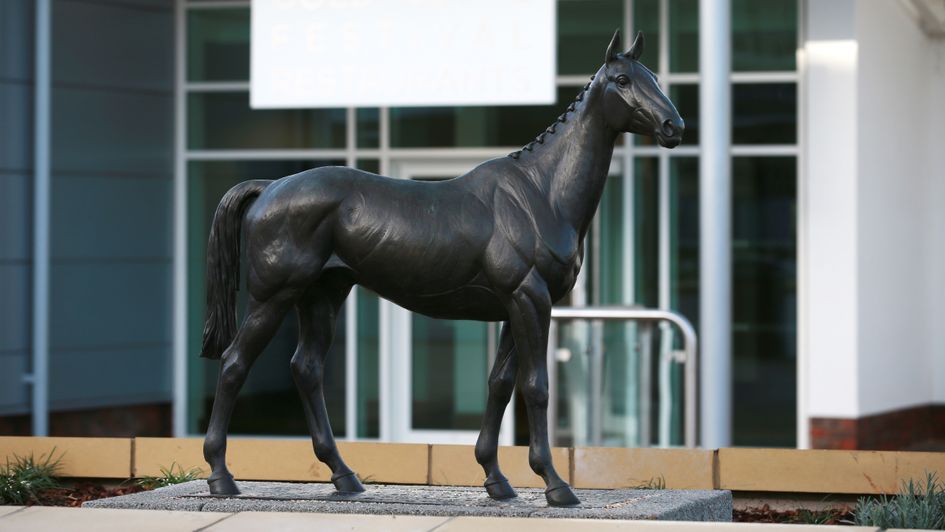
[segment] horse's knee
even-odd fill
[[[514,388],[515,380],[515,375],[511,372],[503,372],[503,373],[489,377],[489,392],[499,399],[507,401],[510,399]]]
[[[522,387],[522,394],[528,407],[547,408],[549,400],[549,394],[547,382],[543,381],[533,382],[526,382]]]
[[[291,371],[297,383],[311,386],[318,385],[322,382],[324,372],[323,366],[320,362],[304,357],[293,357],[290,363]]]
[[[234,353],[228,356],[225,354],[220,377],[223,388],[229,390],[238,389],[245,380],[249,370],[249,365]]]

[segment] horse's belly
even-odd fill
[[[429,295],[420,295],[377,291],[381,296],[407,309],[433,318],[490,321],[503,321],[508,319],[505,309],[500,301],[489,288],[478,286],[467,286],[445,293]]]

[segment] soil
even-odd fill
[[[48,489],[40,492],[36,500],[32,501],[26,505],[79,507],[85,501],[130,494],[145,491],[144,489],[135,484],[122,485],[114,487],[109,487],[89,482],[79,482],[74,485]]]
[[[767,504],[762,507],[733,511],[733,522],[798,524],[839,525],[853,525],[853,514],[847,509],[837,509],[818,511],[802,510],[777,511],[771,509]]]

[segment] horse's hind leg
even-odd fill
[[[292,374],[301,397],[306,418],[312,438],[316,457],[332,470],[332,481],[339,492],[360,492],[365,490],[354,472],[345,464],[338,451],[330,424],[323,393],[324,363],[332,342],[337,315],[353,284],[341,275],[328,274],[317,281],[298,304],[299,326],[300,333],[298,347],[291,361]]]
[[[481,430],[475,449],[476,459],[483,468],[486,475],[485,486],[490,497],[499,500],[515,497],[516,493],[500,470],[497,457],[499,432],[504,412],[512,396],[517,372],[517,363],[514,344],[509,324],[505,323],[502,327],[497,355],[489,380],[489,391],[486,409],[483,417]]]
[[[208,484],[212,494],[237,495],[239,491],[225,463],[226,441],[228,427],[237,396],[254,361],[272,338],[292,302],[290,298],[278,294],[264,302],[259,302],[250,297],[245,318],[232,343],[222,355],[222,362],[214,401],[204,446],[204,455],[211,468]]]

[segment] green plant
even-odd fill
[[[32,453],[27,457],[14,456],[12,463],[8,458],[4,466],[0,468],[0,504],[6,504],[19,505],[36,501],[38,496],[43,490],[58,487],[58,483],[55,476],[61,468],[62,453],[58,458],[54,458],[55,447],[47,455],[40,455],[39,459],[35,459]]]
[[[136,482],[139,487],[148,490],[159,488],[191,481],[197,479],[202,472],[201,468],[193,468],[185,471],[182,466],[175,462],[168,468],[160,467],[161,476],[150,476],[139,478]],[[175,472],[175,465],[177,469]]]
[[[935,474],[927,473],[924,490],[913,480],[904,483],[898,494],[892,497],[882,496],[876,499],[860,498],[853,513],[854,524],[862,526],[876,526],[884,529],[893,528],[922,529],[945,529],[945,493]]]
[[[654,477],[638,485],[632,486],[632,489],[661,490],[666,489],[666,484],[664,476],[660,475],[659,477]]]

